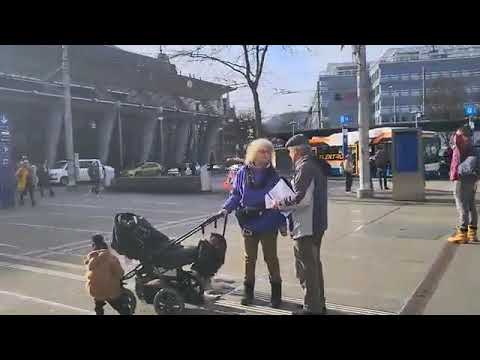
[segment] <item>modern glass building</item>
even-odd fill
[[[369,70],[371,91],[370,95],[372,124],[381,125],[415,121],[416,119],[431,120],[457,120],[463,117],[463,106],[468,103],[480,105],[480,45],[439,45],[396,48],[386,50],[379,60],[369,64]],[[351,115],[353,127],[357,125],[356,66],[350,62],[342,64],[328,64],[326,72],[320,74],[317,86],[317,94],[314,101],[311,128],[321,128],[323,121],[324,127],[340,127],[340,115]]]
[[[370,67],[372,111],[375,124],[396,123],[408,121],[415,121],[417,114],[423,115],[424,119],[431,120],[457,120],[463,116],[463,106],[467,103],[476,103],[480,106],[480,46],[460,45],[451,46],[427,46],[392,49],[387,50],[378,61]]]
[[[356,87],[356,65],[352,63],[333,63],[327,65],[327,70],[320,74],[317,84],[317,90],[313,106],[310,128],[330,128],[339,126],[340,116],[345,115],[349,116],[351,120],[351,126],[357,126],[358,122],[357,90]]]

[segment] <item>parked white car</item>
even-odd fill
[[[170,176],[179,176],[181,175],[179,169],[177,168],[172,168],[168,170],[167,175]]]
[[[79,159],[79,168],[77,182],[87,182],[91,180],[88,174],[88,169],[90,165],[94,162],[98,163],[100,167],[100,173],[106,187],[110,186],[111,182],[115,175],[115,171],[113,167],[106,165],[102,164],[99,159]],[[68,185],[68,180],[67,161],[63,160],[59,161],[51,168],[49,173],[50,183],[55,184]],[[105,169],[105,175],[103,170],[103,166]]]

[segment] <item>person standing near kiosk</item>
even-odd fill
[[[448,238],[448,241],[459,244],[463,244],[472,241],[478,241],[477,235],[478,215],[475,202],[475,195],[477,187],[478,176],[477,171],[477,158],[473,147],[470,128],[466,127],[459,128],[453,138],[454,147],[451,164],[450,173],[450,180],[454,182],[454,195],[459,219],[458,220],[457,228],[454,234]]]
[[[342,165],[344,171],[346,182],[346,193],[351,192],[351,189],[353,181],[353,164],[351,158],[351,156],[348,152],[345,156],[345,159]]]
[[[386,174],[387,163],[388,159],[384,149],[381,147],[377,151],[375,155],[375,163],[377,170],[377,175],[379,179],[379,183],[380,187],[381,190],[386,189],[384,190],[389,190],[388,186],[387,185],[387,172]]]

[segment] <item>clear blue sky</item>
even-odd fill
[[[264,116],[268,116],[288,111],[305,110],[311,105],[314,94],[316,81],[319,72],[325,70],[327,63],[338,62],[352,62],[351,48],[347,45],[341,52],[340,45],[309,45],[310,52],[303,46],[293,46],[287,51],[276,45],[271,47],[267,56],[264,72],[260,87],[260,94]],[[183,60],[178,60],[174,62],[182,74],[192,74],[203,79],[218,82],[225,82],[221,79],[227,78],[241,80],[223,66],[218,64],[194,63]],[[240,110],[253,109],[253,103],[249,89],[239,89],[231,94],[231,102]],[[117,45],[123,49],[151,56],[156,56],[161,45]],[[376,60],[386,49],[393,47],[401,47],[406,45],[367,45],[367,61]],[[274,88],[279,88],[301,92],[288,95],[276,95]],[[189,46],[171,45],[163,46],[165,52],[169,53]]]

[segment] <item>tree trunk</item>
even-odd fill
[[[262,120],[260,103],[259,96],[256,88],[251,88],[253,97],[254,104],[255,122],[256,138],[260,138],[263,136],[262,125]]]

